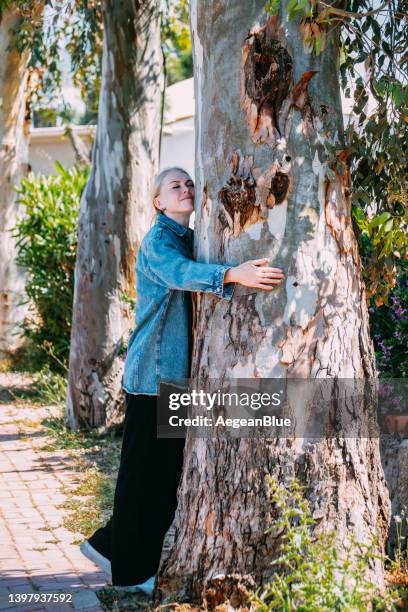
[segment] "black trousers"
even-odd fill
[[[113,585],[126,586],[142,583],[157,572],[159,564],[164,537],[173,520],[177,502],[177,489],[182,470],[184,439],[157,438],[157,396],[126,394],[127,407],[126,411],[120,463],[115,493],[113,513],[111,518],[105,526],[95,532],[89,541],[96,550],[111,561]]]

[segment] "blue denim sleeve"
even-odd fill
[[[145,272],[152,280],[172,289],[191,291],[209,292],[226,299],[231,299],[236,284],[232,283],[224,284],[224,277],[226,272],[231,266],[220,264],[209,264],[197,262],[184,256],[180,251],[177,245],[166,232],[160,229],[142,243],[142,249],[145,256],[144,263]]]

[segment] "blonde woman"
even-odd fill
[[[157,438],[157,397],[161,381],[186,379],[189,375],[191,340],[191,292],[206,292],[214,294],[221,299],[231,300],[235,283],[261,290],[269,291],[282,282],[284,275],[280,269],[268,267],[266,259],[251,260],[237,266],[200,263],[193,260],[193,230],[189,228],[190,216],[194,209],[194,183],[186,171],[176,166],[162,171],[155,180],[153,195],[153,205],[157,213],[155,223],[143,239],[136,264],[137,284],[136,327],[130,339],[125,364],[123,382],[127,405],[120,465],[115,494],[113,514],[106,526],[98,530],[81,548],[82,552],[100,566],[111,577],[114,586],[151,593],[159,563],[164,536],[173,520],[177,502],[176,494],[182,468],[184,440]]]

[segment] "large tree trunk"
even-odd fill
[[[18,10],[10,10],[4,14],[0,21],[0,198],[0,354],[9,354],[20,345],[22,337],[18,332],[18,323],[22,322],[27,312],[27,306],[19,304],[24,298],[25,277],[23,270],[16,265],[16,241],[10,230],[15,227],[19,217],[22,213],[22,208],[17,202],[17,195],[14,190],[28,171],[28,137],[30,118],[27,112],[28,86],[28,72],[29,52],[25,51],[21,54],[14,48],[10,49],[11,38],[10,31],[18,23],[19,15]]]
[[[132,323],[131,312],[126,296],[135,297],[135,278],[134,271],[137,249],[154,215],[148,198],[152,181],[158,166],[161,98],[163,86],[158,1],[142,2],[127,1],[116,3],[104,0],[104,41],[101,96],[99,106],[98,123],[91,176],[82,199],[79,218],[78,247],[75,282],[67,406],[67,420],[72,428],[82,423],[92,427],[108,426],[119,417],[123,403],[121,388],[123,361],[120,353]]]
[[[338,46],[336,33],[332,33],[322,54],[317,57],[304,43],[298,22],[288,21],[284,12],[277,18],[268,18],[263,9],[265,1],[221,3],[217,0],[192,0],[192,26],[196,82],[196,243],[198,260],[236,262],[267,256],[272,264],[283,268],[287,276],[284,286],[269,293],[238,287],[231,302],[199,293],[196,303],[192,376],[198,388],[206,388],[211,378],[360,378],[376,376],[359,255],[352,227],[349,182],[342,140],[342,116],[338,77]],[[374,534],[383,548],[389,515],[389,502],[380,459],[378,440],[359,436],[312,439],[204,439],[187,437],[184,467],[175,522],[176,538],[171,554],[162,565],[156,592],[158,602],[187,599],[198,603],[204,598],[208,606],[221,602],[234,590],[230,583],[248,584],[247,574],[259,585],[272,576],[271,560],[279,553],[275,534],[264,534],[273,523],[273,511],[263,476],[271,472],[283,483],[287,474],[296,475],[305,486],[305,494],[321,530],[337,530],[341,540],[355,534],[360,542],[368,543]],[[368,572],[382,587],[384,569],[379,561]],[[336,150],[339,154],[336,165],[329,160]],[[225,580],[213,579],[218,573],[226,576]]]

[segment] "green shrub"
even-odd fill
[[[65,403],[67,391],[67,383],[66,376],[51,370],[47,364],[39,371],[34,374],[31,390],[34,394],[37,400],[41,402],[41,404],[59,404],[63,405]]]
[[[31,314],[23,323],[23,334],[32,341],[37,366],[47,365],[55,371],[64,371],[69,352],[77,238],[77,219],[81,194],[88,180],[89,168],[77,166],[66,170],[56,162],[58,174],[50,176],[31,176],[22,180],[20,188],[17,190],[19,202],[25,206],[25,214],[15,229],[18,249],[18,264],[26,269],[28,278],[25,288],[28,302],[31,307]]]
[[[270,582],[260,591],[253,595],[251,608],[261,612],[267,612],[275,610],[288,612],[298,610],[303,612],[332,611],[364,612],[369,609],[379,610],[392,609],[392,595],[380,598],[377,587],[366,579],[365,574],[370,561],[375,557],[374,546],[362,545],[353,540],[348,544],[341,542],[335,533],[312,535],[310,527],[317,523],[312,517],[309,505],[297,480],[292,478],[284,487],[271,477],[267,477],[271,500],[278,514],[276,521],[268,532],[273,532],[280,541],[279,558],[271,563],[277,568]]]
[[[373,338],[376,354],[378,368],[382,377],[391,378],[406,378],[408,374],[408,354],[407,350],[408,342],[408,271],[404,270],[399,274],[396,286],[390,294],[387,304],[377,306],[373,303],[369,310],[370,314],[371,334]]]

